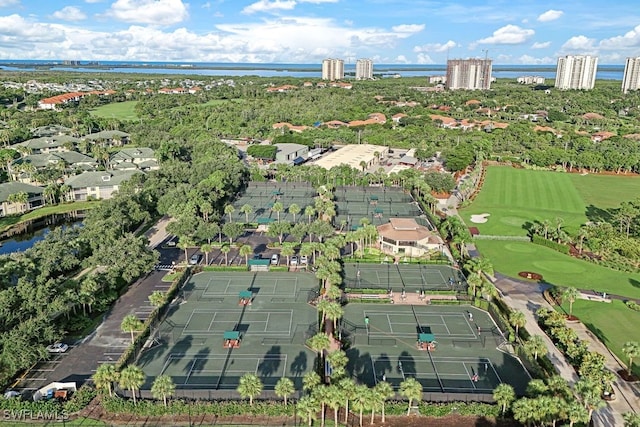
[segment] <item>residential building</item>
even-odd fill
[[[337,150],[326,155],[314,162],[317,165],[328,170],[335,166],[346,165],[352,168],[362,170],[364,164],[365,169],[381,163],[381,160],[387,157],[389,153],[389,147],[367,144],[353,144],[346,145]]]
[[[447,89],[487,90],[490,89],[492,79],[491,75],[492,71],[492,60],[488,59],[456,59],[447,61],[446,84]]]
[[[580,55],[576,56],[568,55],[567,56],[558,58],[555,83],[555,87],[562,90],[588,90],[593,89],[595,82],[596,74],[597,70],[598,58],[588,55]]]
[[[128,144],[130,140],[130,134],[117,130],[107,130],[89,134],[82,137],[83,140],[87,140],[91,143],[97,143],[105,147],[109,147],[120,146]]]
[[[43,195],[44,189],[36,186],[14,181],[0,184],[0,216],[23,213],[44,204]],[[22,193],[27,195],[26,201],[22,202],[9,201],[12,195]]]
[[[521,76],[517,78],[517,83],[527,85],[544,85],[545,83],[545,78],[541,76]]]
[[[307,160],[309,153],[309,147],[305,145],[293,143],[279,143],[274,145],[278,148],[277,149],[275,161],[277,163],[284,163],[290,165],[297,165],[302,163]]]
[[[120,185],[132,177],[135,173],[144,173],[138,170],[114,170],[110,171],[100,171],[86,172],[69,178],[65,180],[65,184],[71,187],[70,193],[68,199],[75,201],[82,201],[94,199],[110,199],[115,191],[119,190]]]
[[[18,151],[33,154],[59,152],[73,150],[80,141],[79,139],[68,135],[56,135],[52,136],[35,138],[10,146]]]
[[[119,151],[112,156],[110,160],[110,166],[112,169],[125,170],[134,170],[139,169],[144,171],[160,169],[153,149],[144,147],[137,147],[135,148],[126,148]]]
[[[75,151],[61,151],[59,152],[53,152],[27,155],[12,162],[9,169],[9,172],[14,180],[30,184],[35,182],[33,178],[34,174],[33,172],[47,168],[52,169],[56,169],[65,174],[69,171],[86,171],[95,170],[99,167],[97,161],[91,157]],[[31,167],[24,167],[29,164]]]
[[[431,251],[437,251],[442,252],[444,249],[444,241],[436,234],[432,232],[426,227],[418,224],[414,218],[391,218],[388,223],[381,225],[377,227],[381,252],[386,254],[419,257],[424,255]]]
[[[356,62],[356,72],[355,76],[356,80],[369,80],[373,79],[373,61],[370,59],[358,59]]]
[[[340,59],[333,59],[329,58],[323,60],[322,65],[322,79],[331,81],[344,79],[344,61]]]
[[[626,60],[622,84],[622,92],[626,94],[630,91],[634,91],[640,89],[640,57],[630,57],[626,59]]]

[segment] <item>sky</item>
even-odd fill
[[[252,0],[0,0],[0,59],[81,60],[274,63],[320,63],[323,58],[341,58],[351,64],[358,58],[372,58],[374,63],[395,64],[444,64],[448,58],[491,58],[495,64],[555,64],[558,56],[573,54],[598,55],[600,64],[624,64],[625,57],[640,56],[640,9],[636,0],[567,0],[563,1],[531,0]]]

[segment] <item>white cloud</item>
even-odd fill
[[[602,40],[599,45],[602,49],[613,50],[619,50],[633,48],[640,48],[640,24],[632,30],[628,32],[621,36],[617,36]]]
[[[211,8],[211,3],[208,1],[204,3],[200,6],[203,8],[207,9]]]
[[[518,60],[519,63],[527,65],[541,65],[554,64],[557,59],[546,56],[544,57],[534,57],[526,54],[519,57]]]
[[[245,7],[242,11],[243,14],[251,14],[259,12],[270,12],[276,10],[291,10],[295,8],[296,4],[296,0],[277,0],[273,1],[265,0],[260,0]]]
[[[548,22],[556,20],[560,18],[564,13],[563,11],[555,10],[551,9],[547,11],[538,16],[537,20],[540,22]]]
[[[99,3],[103,1],[104,0],[85,0],[86,3]]]
[[[520,44],[524,43],[534,35],[535,31],[531,29],[525,29],[515,25],[510,24],[494,31],[492,36],[476,41],[480,44]]]
[[[564,51],[578,50],[583,51],[587,51],[595,49],[594,42],[595,44],[595,39],[589,38],[582,35],[572,37],[563,44],[561,50]]]
[[[310,3],[314,4],[331,3],[336,3],[340,0],[297,0],[301,3]]]
[[[19,4],[20,0],[0,0],[0,7],[5,7]]]
[[[398,55],[394,60],[395,63],[400,63],[405,64],[409,63],[408,59],[403,55]]]
[[[459,46],[455,41],[450,40],[445,43],[431,43],[420,46],[414,46],[413,51],[417,53],[420,52],[445,52],[450,49]]]
[[[65,40],[65,34],[56,25],[32,22],[26,20],[19,15],[14,14],[7,16],[0,16],[0,40],[3,48],[12,48],[23,49],[27,52],[30,52],[35,44],[42,44],[48,47],[52,44],[60,43]],[[8,55],[0,55],[6,57]]]
[[[116,0],[111,6],[106,15],[125,22],[155,25],[172,25],[183,21],[188,17],[187,6],[180,0]]]
[[[79,8],[71,6],[67,6],[62,9],[54,12],[52,15],[56,19],[68,21],[79,21],[83,20],[87,18],[86,14],[82,12]]]
[[[416,63],[421,64],[433,64],[435,63],[431,57],[427,54],[423,53],[418,53],[416,61]]]
[[[403,24],[401,25],[393,26],[392,29],[394,32],[401,33],[406,33],[410,35],[419,32],[423,30],[425,26],[424,24]]]
[[[552,42],[549,41],[545,42],[536,42],[532,44],[531,49],[542,49],[550,47],[551,43]]]

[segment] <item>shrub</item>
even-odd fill
[[[636,311],[640,311],[640,304],[636,303],[637,302],[630,300],[625,301],[625,303],[629,308]]]
[[[97,394],[95,389],[86,385],[84,385],[76,391],[68,401],[64,402],[63,406],[65,411],[70,414],[76,413],[83,409],[95,398]]]
[[[550,240],[544,238],[538,235],[532,235],[532,242],[536,244],[550,248],[567,255],[569,254],[569,246]]]

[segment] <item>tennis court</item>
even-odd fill
[[[467,286],[465,278],[459,270],[444,264],[393,264],[389,262],[385,263],[383,258],[383,263],[379,264],[369,263],[350,263],[344,265],[345,279],[345,287],[357,289],[366,288],[391,290],[395,292],[448,291],[464,291]]]
[[[418,221],[423,219],[419,217],[423,214],[418,205],[409,194],[398,188],[351,186],[341,186],[334,190],[336,209],[337,214],[336,219],[337,223],[345,221],[350,229],[355,229],[359,226],[361,218],[365,218],[375,225],[386,224],[391,217],[409,217],[414,218]],[[419,223],[430,227],[425,220]]]
[[[242,272],[221,274],[214,272],[204,272],[195,275],[186,283],[173,304],[167,317],[151,337],[139,363],[148,377],[144,388],[149,388],[156,376],[163,374],[170,375],[179,388],[220,390],[236,388],[241,376],[247,373],[257,373],[268,390],[283,376],[290,377],[300,389],[302,376],[314,366],[315,354],[305,347],[305,341],[317,332],[317,310],[306,302],[317,295],[318,283],[313,275],[305,273],[260,272],[254,273]]]
[[[308,183],[301,182],[291,183],[257,182],[250,182],[243,194],[239,196],[233,204],[235,211],[232,215],[233,220],[237,222],[247,222],[251,223],[266,224],[277,221],[279,216],[280,221],[293,222],[308,220],[304,215],[304,208],[309,205],[313,206],[313,198],[317,196],[316,190]],[[283,205],[284,210],[278,214],[271,209],[277,201]],[[297,204],[301,211],[295,215],[287,210],[292,204]],[[251,213],[245,214],[239,210],[245,205],[251,206]]]
[[[356,304],[350,303],[345,308],[345,314],[340,326],[341,337],[351,345],[348,351],[350,360],[348,369],[355,378],[371,386],[384,379],[396,387],[407,377],[414,377],[422,383],[425,392],[460,393],[491,393],[495,387],[503,381],[512,384],[518,393],[523,393],[530,378],[520,361],[504,351],[505,337],[488,313],[475,307],[464,305],[392,305]],[[421,345],[421,340],[429,339],[430,350]]]

